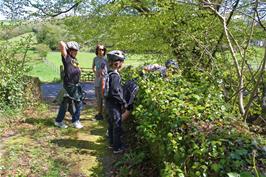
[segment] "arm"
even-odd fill
[[[96,74],[96,70],[95,61],[95,57],[93,60],[92,69],[94,74]]]
[[[107,75],[107,63],[105,59],[101,64],[101,77],[105,77],[103,76]]]
[[[65,42],[61,41],[59,43],[59,49],[61,53],[61,54],[65,59],[67,55],[67,47]]]
[[[124,106],[126,105],[126,102],[123,97],[123,90],[120,83],[120,79],[118,75],[116,74],[112,74],[112,79],[110,87],[110,92],[112,97],[120,104]]]

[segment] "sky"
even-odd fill
[[[5,20],[5,18],[0,12],[0,20]]]

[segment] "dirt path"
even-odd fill
[[[95,110],[94,85],[87,82],[84,86],[87,93],[89,102],[85,105],[81,114],[81,122],[85,128],[78,130],[72,127],[70,115],[67,113],[65,121],[70,127],[66,129],[61,129],[54,126],[53,122],[58,110],[58,106],[52,102],[61,86],[60,84],[50,84],[42,85],[43,100],[49,103],[34,109],[27,110],[24,114],[26,115],[9,130],[6,132],[13,132],[13,134],[0,143],[0,176],[43,176],[56,177],[60,176],[77,177],[101,176],[106,177],[111,176],[111,171],[113,159],[115,158],[107,147],[107,141],[105,136],[106,128],[106,121],[94,121]]]

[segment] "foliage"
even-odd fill
[[[31,38],[30,36],[20,41],[21,42],[11,43],[1,42],[0,53],[1,60],[0,61],[0,106],[2,110],[12,108],[20,108],[25,105],[29,98],[25,97],[25,88],[27,85],[29,80],[25,77],[29,69],[26,64],[27,62],[27,53],[30,47]]]
[[[242,93],[238,94],[239,89],[245,89],[252,90],[254,85],[249,82],[253,77],[257,81],[256,75],[252,75],[248,72],[248,67],[255,57],[262,61],[261,56],[257,56],[247,50],[250,39],[263,39],[265,35],[261,26],[256,25],[254,29],[254,36],[251,31],[252,18],[238,13],[238,10],[242,8],[248,14],[253,13],[252,9],[254,10],[253,4],[247,4],[247,1],[241,1],[242,7],[239,5],[232,12],[233,17],[229,19],[221,9],[226,9],[228,6],[233,5],[238,1],[213,1],[216,3],[221,3],[217,8],[217,13],[222,16],[228,24],[227,29],[230,34],[229,41],[232,45],[234,54],[239,53],[235,58],[239,63],[239,67],[234,63],[232,53],[228,52],[229,47],[227,38],[225,37],[223,24],[218,16],[206,6],[197,1],[185,2],[178,2],[169,0],[155,1],[151,0],[143,1],[134,1],[122,0],[96,7],[86,18],[82,17],[69,17],[64,21],[70,30],[79,34],[78,38],[83,40],[87,44],[105,43],[111,49],[118,49],[138,53],[154,53],[159,54],[158,60],[165,60],[174,57],[182,68],[186,68],[186,72],[190,72],[190,70],[207,71],[214,75],[215,79],[225,83],[229,83],[232,87],[225,91],[229,95],[224,95],[225,97],[229,96],[228,101],[233,105],[240,108],[239,112],[243,115],[245,105],[250,101],[247,100],[254,99],[252,95],[248,94],[243,102]],[[259,100],[253,100],[252,109],[250,112],[259,112],[258,105]],[[240,88],[240,77],[244,78],[242,83],[244,88]],[[228,72],[233,79],[226,77],[222,77]],[[258,3],[260,9],[262,4]],[[217,6],[215,5],[208,5],[211,7]],[[229,8],[227,14],[231,13]],[[239,14],[242,18],[237,18]],[[239,71],[244,73],[239,75]],[[260,61],[255,64],[259,65]]]
[[[234,172],[238,174],[247,174],[256,175],[255,169],[260,173],[265,172],[265,162],[262,158],[266,156],[263,146],[265,146],[265,140],[259,140],[252,135],[241,121],[237,121],[236,115],[230,113],[230,105],[225,102],[223,97],[222,90],[219,82],[213,82],[209,74],[205,73],[193,72],[188,75],[181,75],[181,73],[170,75],[164,79],[160,77],[159,73],[150,73],[143,78],[139,78],[138,81],[140,88],[137,98],[136,108],[133,113],[135,119],[138,138],[149,146],[149,150],[154,161],[161,170],[161,176],[225,176],[229,173]],[[137,73],[135,70],[129,73]]]
[[[36,31],[36,35],[38,43],[43,43],[49,46],[51,50],[55,50],[58,49],[58,41],[66,39],[66,36],[67,32],[63,26],[59,24],[55,25],[49,24],[51,23],[47,23],[45,24],[41,24],[36,28],[33,30]]]
[[[26,24],[21,23],[17,22],[19,23],[13,23],[7,24],[2,26],[0,33],[0,40],[8,40],[10,39],[26,33],[32,32],[32,25],[34,25],[30,23]]]

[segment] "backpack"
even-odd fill
[[[105,75],[103,79],[102,80],[102,93],[103,97],[107,98],[109,95],[110,85],[109,81],[110,83],[110,78],[109,78],[112,74],[116,74],[119,75],[119,73],[112,71],[110,72],[109,72],[106,74]]]
[[[128,80],[123,86],[123,95],[125,100],[129,106],[132,105],[135,98],[139,89],[139,87],[134,79],[130,80]]]

